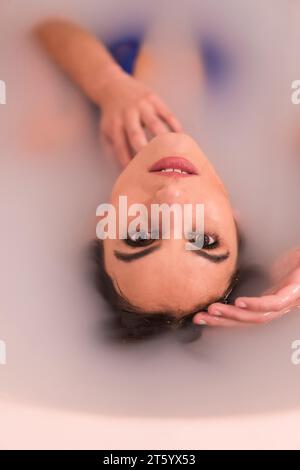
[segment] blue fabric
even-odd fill
[[[232,74],[233,66],[232,60],[229,55],[227,51],[222,48],[221,44],[217,41],[211,37],[207,36],[200,39],[200,49],[206,72],[209,81],[214,87],[214,85],[218,86],[227,82],[230,78]]]
[[[208,80],[212,87],[218,87],[224,85],[231,77],[233,69],[233,65],[232,60],[227,51],[223,48],[221,44],[209,35],[204,36],[199,39],[199,47],[202,60],[203,60]],[[122,68],[125,71],[130,74],[133,74],[134,65],[144,37],[144,33],[132,33],[125,35],[125,34],[105,44],[116,61]]]
[[[133,35],[135,34],[121,37],[111,42],[107,46],[110,52],[116,61],[127,73],[132,74],[136,58],[138,54],[143,38],[144,37],[140,34]]]

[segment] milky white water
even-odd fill
[[[155,87],[175,110],[189,132],[200,144],[217,168],[229,188],[246,240],[246,260],[266,266],[278,254],[300,242],[299,198],[300,144],[300,108],[291,104],[291,81],[300,77],[300,59],[296,49],[300,41],[300,6],[296,1],[252,0],[197,1],[171,2],[73,0],[69,1],[27,1],[5,0],[0,11],[0,78],[7,83],[7,105],[0,106],[1,166],[1,235],[0,256],[1,264],[0,337],[7,345],[7,366],[0,366],[0,396],[22,402],[109,415],[194,417],[272,411],[300,407],[300,368],[291,364],[291,342],[300,338],[300,316],[296,312],[267,325],[240,330],[206,329],[198,342],[183,344],[174,337],[164,337],[136,345],[111,344],[107,339],[103,321],[110,313],[88,279],[89,265],[85,250],[95,233],[95,211],[98,204],[105,201],[118,169],[105,158],[97,140],[97,117],[90,105],[74,86],[54,67],[28,36],[28,27],[44,16],[58,12],[78,21],[104,38],[110,38],[143,23],[149,27],[149,41],[164,72],[155,77]],[[223,83],[205,87],[190,86],[191,76],[180,64],[186,54],[178,55],[178,50],[190,50],[197,34],[214,38],[230,61],[230,69]]]

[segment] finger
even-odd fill
[[[199,312],[194,315],[193,319],[193,323],[199,325],[215,326],[226,327],[230,327],[245,326],[245,324],[241,323],[241,322],[230,319],[220,317],[216,316],[210,315],[206,313]]]
[[[281,316],[281,312],[272,312],[274,311],[267,312],[263,312],[251,311],[247,309],[242,309],[237,307],[233,305],[224,304],[220,303],[216,303],[209,306],[208,311],[209,315],[221,317],[237,321],[240,323],[249,324],[257,324],[266,323],[280,316]]]
[[[101,145],[104,151],[104,154],[109,156],[111,158],[116,156],[116,153],[113,146],[112,141],[106,138],[102,137],[101,140]]]
[[[166,122],[169,125],[170,129],[174,130],[176,132],[183,132],[183,129],[181,124],[177,118],[173,115],[169,109],[158,96],[154,95],[149,98],[150,101],[154,106],[158,115],[162,117]]]
[[[141,106],[140,112],[141,114],[141,119],[143,122],[151,132],[155,135],[157,135],[165,133],[169,131],[169,130],[166,124],[158,117],[154,107],[146,103]]]
[[[148,143],[145,133],[140,120],[139,112],[136,110],[130,110],[126,112],[125,119],[125,127],[129,142],[135,152],[137,152]]]
[[[258,297],[240,297],[236,299],[235,304],[238,307],[243,309],[246,308],[251,310],[264,312],[273,311],[281,311],[293,306],[298,301],[300,305],[300,284],[292,284],[279,290],[275,293],[271,295],[265,295]]]
[[[123,128],[121,127],[115,131],[114,134],[112,141],[113,148],[115,153],[116,153],[117,158],[123,167],[127,166],[127,164],[131,161],[131,157],[129,148],[125,133]]]
[[[107,127],[101,122],[99,129],[100,131],[99,135],[100,143],[100,144],[104,146],[105,147],[111,147],[113,143],[112,141],[113,131],[112,133],[112,128]]]

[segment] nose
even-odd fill
[[[171,185],[163,186],[162,188],[158,189],[154,195],[153,200],[150,202],[161,204],[165,203],[170,204],[178,203],[179,204],[183,204],[188,202],[188,195],[187,191],[182,188],[181,189],[179,185],[173,184],[169,184]]]

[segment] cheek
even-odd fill
[[[188,183],[186,189],[189,195],[190,202],[202,203],[206,206],[211,210],[215,207],[223,207],[227,204],[227,200],[215,181],[206,176],[201,177],[187,182]]]
[[[135,184],[125,184],[119,185],[115,187],[111,195],[110,201],[118,211],[121,201],[121,197],[124,197],[122,201],[122,208],[126,207],[128,209],[131,205],[139,203],[142,204],[146,204],[148,199],[149,199],[149,195],[145,189],[141,186],[139,181],[139,185]]]
[[[232,232],[234,228],[234,215],[229,200],[224,198],[222,195],[211,192],[212,193],[205,196],[204,205],[204,213],[208,218],[215,222],[218,227],[223,227]]]
[[[138,202],[144,202],[147,198],[147,194],[145,190],[145,185],[141,185],[142,179],[141,175],[136,179],[130,176],[126,175],[124,177],[121,175],[115,184],[113,188],[111,193],[110,202],[116,206],[118,205],[120,196],[127,196],[128,205]]]

